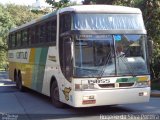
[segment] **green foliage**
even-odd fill
[[[113,4],[118,5],[124,5],[128,6],[132,5],[133,1],[134,0],[84,0],[83,3],[84,4],[102,4],[115,5]]]
[[[11,16],[9,14],[1,4],[0,6],[0,37],[3,42],[4,42],[3,39],[4,38],[6,37],[6,34],[13,24],[13,22],[11,20]]]
[[[160,44],[156,42],[154,43],[153,56],[151,66],[151,75],[153,79],[157,81],[160,80]]]
[[[42,10],[31,10],[31,12],[38,15],[38,16],[41,15],[50,13],[52,11],[48,8],[46,8]]]
[[[6,6],[0,4],[0,68],[2,68],[4,64],[7,64],[7,39],[8,33],[11,28],[15,26],[19,26],[36,18],[44,14],[44,13],[39,14],[38,12],[38,14],[31,12],[29,7],[25,6],[22,6],[13,4],[9,4],[5,5]]]
[[[38,14],[31,12],[30,8],[27,6],[18,5],[12,4],[7,4],[6,7],[6,12],[7,10],[10,15],[12,19],[12,22],[17,26],[19,26],[26,23],[27,22],[28,22],[44,14],[42,13]]]
[[[2,65],[5,64],[6,58],[7,44],[7,39],[6,41],[8,33],[8,32],[11,27],[12,27],[13,23],[11,20],[11,18],[10,14],[6,11],[4,6],[2,5],[0,5],[0,68],[4,66]]]
[[[55,0],[46,0],[47,3],[53,6],[54,9],[60,9],[61,8],[71,6],[76,4],[69,1],[71,0],[60,0],[59,2],[55,2]]]
[[[145,0],[143,3],[142,1],[140,5],[139,5],[143,13],[143,17],[145,22],[145,25],[147,30],[148,38],[154,41],[153,56],[152,60],[151,67],[152,78],[156,80],[160,80],[160,66],[159,68],[160,64],[160,18],[159,20],[160,16],[160,1],[158,0]]]

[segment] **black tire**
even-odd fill
[[[64,103],[60,102],[59,99],[59,89],[56,81],[54,81],[51,86],[51,94],[50,95],[52,102],[53,105],[58,108],[63,108],[64,107]]]
[[[22,84],[22,77],[20,72],[17,76],[16,74],[16,86],[18,90],[22,92],[24,90]]]
[[[15,69],[14,74],[14,82],[18,81],[17,80],[17,73]]]

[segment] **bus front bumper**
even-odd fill
[[[150,87],[145,87],[147,88],[140,88],[122,89],[107,90],[103,90],[85,91],[74,91],[74,95],[73,104],[71,104],[75,107],[84,107],[97,106],[110,105],[125,104],[134,103],[149,102],[150,94]]]

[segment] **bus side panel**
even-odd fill
[[[48,53],[48,47],[44,47],[46,48],[35,48],[27,49],[11,50],[10,49],[9,54],[13,54],[12,58],[9,58],[9,78],[12,80],[14,80],[14,70],[16,69],[18,74],[18,71],[20,71],[22,76],[22,82],[23,86],[30,88],[39,92],[42,93],[42,89],[44,77],[46,62],[47,57]],[[27,56],[24,56],[25,55]]]
[[[43,94],[50,96],[50,86],[51,78],[53,77],[57,78],[56,76],[58,73],[58,65],[57,61],[58,63],[57,58],[58,60],[57,56],[57,52],[56,47],[49,47],[48,52],[47,59],[46,57],[46,62],[44,77],[42,91]]]
[[[32,78],[32,83],[31,88],[41,93],[42,93],[42,89],[44,77],[45,68],[48,51],[48,48],[47,47],[45,48],[36,48],[35,53],[35,57],[33,69]]]

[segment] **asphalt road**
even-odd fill
[[[30,90],[26,90],[26,92],[20,92],[16,89],[15,84],[15,83],[9,80],[7,74],[8,76],[7,72],[0,72],[0,120],[47,120],[56,119],[73,120],[77,119],[80,120],[84,119],[91,120],[98,120],[102,119],[111,120],[119,120],[119,119],[123,120],[127,119],[134,120],[159,120],[160,118],[160,98],[151,98],[149,103],[130,104],[128,105],[119,105],[110,107],[106,106],[97,107],[83,108],[75,108],[69,107],[69,106],[63,109],[59,109],[52,106],[50,99],[47,97],[37,93]]]

